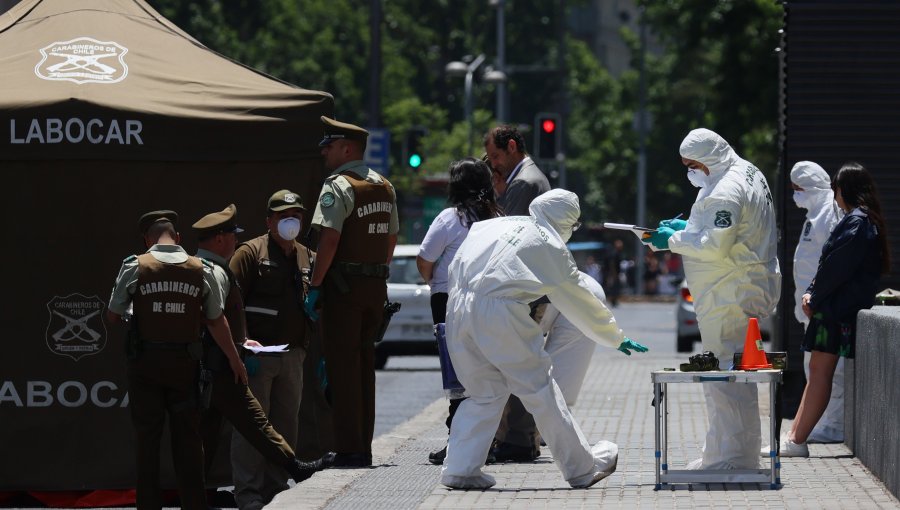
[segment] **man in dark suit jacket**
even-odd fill
[[[515,127],[507,125],[501,125],[492,129],[485,135],[484,144],[491,166],[500,172],[506,180],[507,186],[506,191],[497,199],[506,215],[529,215],[528,207],[533,199],[539,195],[550,190],[549,182],[546,176],[527,154],[524,139]]]
[[[545,174],[527,154],[524,139],[514,126],[500,125],[490,130],[484,137],[484,145],[491,166],[506,179],[506,191],[498,197],[498,202],[507,216],[529,216],[529,206],[534,198],[550,190],[550,184]],[[540,454],[540,437],[533,418],[525,409],[518,397],[514,396],[509,397],[496,437],[496,444],[492,452],[498,462],[508,461],[527,462],[536,459]]]

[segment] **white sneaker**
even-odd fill
[[[809,451],[808,447],[805,443],[799,444],[795,443],[788,438],[784,438],[780,444],[779,457],[809,457]]]

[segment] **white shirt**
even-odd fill
[[[432,293],[448,293],[448,270],[450,263],[469,231],[466,225],[467,221],[464,217],[461,222],[456,208],[447,208],[440,213],[431,224],[420,247],[419,256],[430,262],[436,262],[432,274],[432,279],[429,283]]]

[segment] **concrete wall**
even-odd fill
[[[895,496],[900,495],[900,307],[879,306],[861,312],[858,316],[858,327],[855,359],[846,365],[845,390],[845,442],[863,464],[877,476]]]

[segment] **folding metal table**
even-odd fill
[[[668,384],[717,382],[722,383],[770,383],[770,448],[777,446],[775,410],[775,385],[782,382],[782,370],[769,370],[751,371],[711,371],[705,372],[657,371],[651,372],[655,401],[655,439],[656,489],[661,489],[663,484],[706,483],[769,483],[771,489],[776,489],[780,482],[780,459],[775,450],[769,450],[770,465],[769,469],[697,470],[669,470],[667,460],[667,429],[668,399],[667,388]]]

